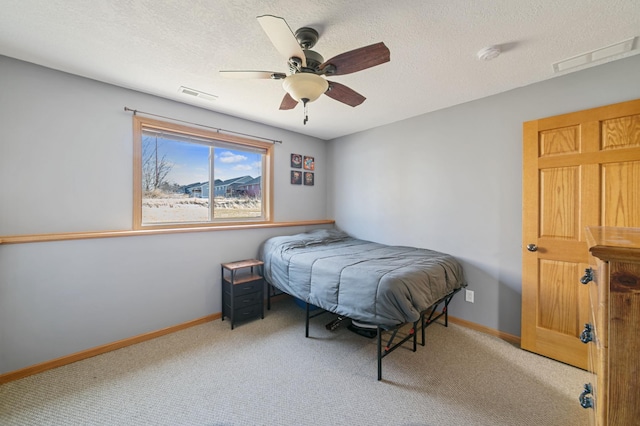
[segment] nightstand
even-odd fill
[[[230,318],[232,331],[237,321],[242,321],[259,317],[264,319],[264,281],[262,276],[261,269],[263,262],[255,259],[245,260],[221,264],[222,288],[222,320],[226,317]]]

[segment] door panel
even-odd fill
[[[579,144],[580,140],[579,136],[580,132],[579,126],[573,126],[568,128],[549,130],[551,131],[544,131],[540,133],[540,157],[542,158],[560,154],[577,153],[581,150]]]
[[[550,260],[540,260],[540,294],[538,308],[538,327],[554,330],[564,334],[574,335],[580,332],[579,311],[579,286],[563,286],[562,283],[566,282],[579,275],[579,265],[575,263]]]
[[[602,136],[602,150],[612,149],[616,149],[636,147],[640,147],[640,115],[629,116],[606,120],[602,122],[603,135]]]
[[[640,227],[640,100],[632,101],[524,123],[523,130],[523,219],[522,348],[582,368],[587,368],[587,346],[578,339],[585,323],[590,322],[589,287],[578,283],[589,261],[584,231],[587,226],[609,225],[614,226]],[[535,244],[538,248],[532,251],[526,248],[530,244]]]
[[[542,170],[540,172],[541,213],[540,218],[540,237],[577,240],[579,236],[580,219],[579,215],[580,175],[580,168],[575,166]]]
[[[640,227],[640,191],[640,161],[631,161],[626,163],[617,163],[605,164],[602,166],[603,190],[603,197],[604,201],[603,210],[603,225],[608,226],[631,227]]]

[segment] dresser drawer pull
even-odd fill
[[[585,270],[585,274],[580,280],[581,283],[585,285],[594,280],[593,272],[592,268],[588,268],[586,269]]]
[[[580,405],[584,408],[593,408],[593,400],[591,396],[592,392],[592,385],[589,383],[584,385],[584,389],[580,395],[579,397]]]
[[[587,323],[586,325],[585,323],[584,329],[581,334],[580,336],[580,340],[585,344],[590,342],[593,341],[593,329],[591,324]]]

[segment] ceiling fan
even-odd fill
[[[340,54],[326,61],[321,55],[311,49],[319,39],[319,34],[315,29],[308,27],[299,28],[294,34],[283,18],[270,15],[257,16],[259,23],[279,53],[288,60],[289,74],[269,71],[220,71],[221,75],[228,78],[253,79],[270,79],[281,80],[286,93],[280,105],[280,110],[294,109],[298,102],[303,102],[305,112],[304,125],[308,121],[307,112],[307,103],[314,101],[324,93],[333,99],[353,107],[361,104],[366,98],[348,87],[339,83],[326,80],[325,76],[337,76],[357,72],[390,61],[390,51],[382,42],[359,48]]]

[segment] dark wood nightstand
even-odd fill
[[[232,331],[237,321],[242,321],[259,317],[264,319],[264,282],[261,269],[264,262],[254,259],[245,260],[221,264],[222,286],[222,320],[226,317],[230,318]]]

